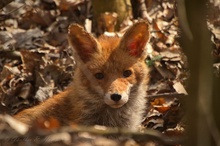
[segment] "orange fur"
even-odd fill
[[[148,79],[148,69],[145,63],[146,55],[144,49],[149,37],[148,26],[147,22],[140,22],[135,24],[128,30],[122,38],[116,37],[110,37],[102,36],[97,39],[93,37],[80,26],[76,24],[70,25],[68,35],[69,42],[73,49],[74,57],[77,63],[77,68],[74,75],[74,80],[70,86],[63,92],[50,98],[39,105],[23,111],[14,116],[17,119],[29,125],[30,125],[37,119],[42,117],[46,119],[52,117],[56,118],[62,125],[74,123],[86,125],[93,125],[97,124],[114,127],[125,127],[135,129],[140,124],[146,103],[146,94]]]

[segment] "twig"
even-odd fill
[[[7,5],[8,4],[14,0],[0,0],[0,9]]]
[[[151,95],[147,95],[148,98],[154,98],[167,97],[179,97],[186,96],[186,95],[182,93],[178,93],[174,92],[176,93],[169,93],[157,94]]]
[[[140,0],[139,4],[140,2],[140,9],[142,13],[142,17],[145,19],[147,19],[149,23],[152,23],[152,19],[147,12],[147,9],[145,4],[145,0]]]
[[[21,60],[21,55],[19,51],[0,51],[0,58],[4,58],[15,59]]]

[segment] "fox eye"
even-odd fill
[[[104,74],[102,73],[96,73],[95,76],[95,78],[100,80],[104,78]]]
[[[129,77],[132,73],[132,71],[130,70],[125,70],[123,73],[124,78],[125,77]]]

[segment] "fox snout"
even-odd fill
[[[120,101],[122,96],[120,94],[114,93],[115,94],[111,94],[111,96],[110,96],[112,100],[116,102]]]
[[[117,81],[113,83],[110,87],[106,94],[105,93],[104,100],[105,104],[106,104],[113,108],[119,108],[121,107],[128,102],[129,98],[131,85],[128,82],[127,85],[123,84],[125,85],[121,85],[120,86],[119,81]]]
[[[106,104],[113,108],[118,108],[122,107],[125,103],[126,104],[129,98],[127,97],[129,97],[127,93],[121,93],[123,94],[115,93],[108,93],[106,94],[105,95],[104,100],[105,104]]]

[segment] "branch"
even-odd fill
[[[64,127],[60,127],[52,129],[41,129],[34,127],[36,128],[33,127],[27,131],[28,130],[26,130],[28,126],[23,124],[19,122],[13,118],[7,115],[1,116],[0,117],[0,122],[5,132],[1,132],[0,139],[0,141],[13,141],[13,139],[35,139],[36,137],[40,137],[41,139],[45,139],[50,136],[56,134],[60,135],[58,134],[66,133],[70,134],[73,136],[77,136],[80,138],[86,138],[84,137],[80,137],[81,134],[84,133],[92,134],[93,135],[88,137],[92,140],[96,140],[98,136],[111,138],[111,140],[125,140],[129,138],[131,138],[139,142],[144,142],[155,141],[160,143],[164,145],[175,145],[180,144],[184,142],[184,140],[183,136],[168,136],[158,131],[150,129],[143,130],[142,132],[138,132],[123,128],[113,128],[102,126],[85,126],[73,125]],[[55,141],[59,141],[59,136],[57,140]],[[60,136],[60,141],[62,141],[62,139]],[[24,133],[24,129],[26,132],[27,133]],[[10,125],[8,126],[6,128],[6,125]]]
[[[14,0],[0,0],[0,9],[1,9],[8,4]]]

